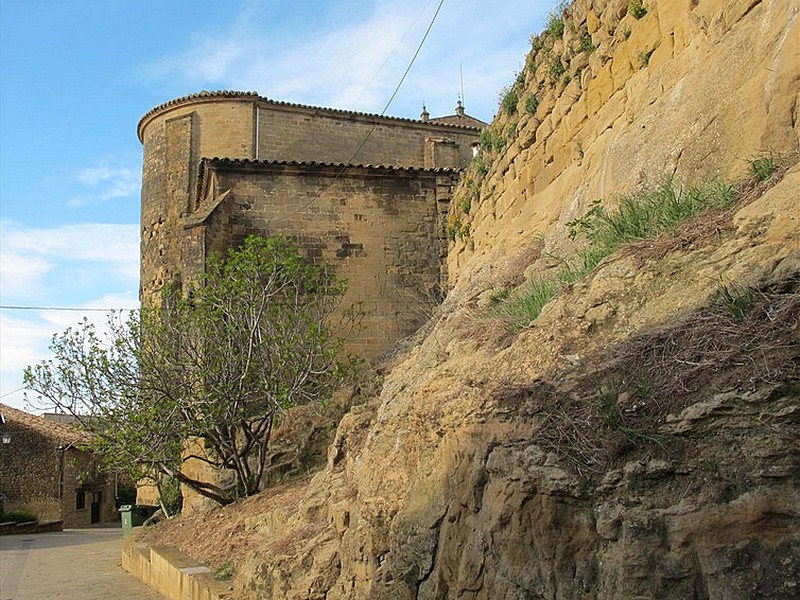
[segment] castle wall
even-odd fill
[[[210,190],[231,190],[201,222],[195,222],[188,232],[184,271],[189,272],[202,266],[207,250],[222,251],[240,242],[249,234],[269,235],[281,233],[294,239],[307,256],[324,259],[335,265],[338,274],[349,282],[343,307],[359,302],[365,313],[364,327],[350,346],[351,350],[368,357],[375,356],[389,349],[394,341],[412,333],[424,322],[437,301],[445,248],[444,223],[451,192],[459,173],[451,170],[408,170],[350,167],[343,171],[333,166],[224,161],[209,161]],[[203,205],[214,203],[214,197],[203,200],[199,213],[204,216]]]

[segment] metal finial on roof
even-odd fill
[[[430,115],[426,108],[425,104],[423,102],[423,109],[421,115],[421,120],[424,122],[428,122],[430,117]]]
[[[460,98],[459,98],[457,102],[456,111],[456,115],[460,117],[464,116],[465,112],[465,110],[462,102]]]

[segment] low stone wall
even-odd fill
[[[14,522],[8,522],[0,523],[0,535],[28,534],[35,533],[44,533],[62,531],[65,523],[61,520],[43,523],[33,522],[18,523]]]
[[[123,568],[170,600],[229,600],[233,597],[231,586],[227,583],[216,580],[208,567],[196,564],[187,556],[174,547],[151,547],[138,539],[137,531],[133,531],[123,544],[122,553],[122,564]]]

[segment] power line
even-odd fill
[[[439,4],[424,35],[417,48],[412,58],[389,100],[380,114],[381,117],[385,115],[389,107],[394,100],[418,56],[436,20],[445,0],[440,0]],[[347,162],[346,164],[350,164],[357,155],[363,148],[378,126],[376,122]]]
[[[366,144],[369,139],[378,127],[378,123],[376,121],[371,128],[366,134],[360,144],[347,161],[341,164],[330,183],[320,190],[303,205],[292,212],[291,214],[298,214],[306,209],[319,199],[332,188],[347,169],[348,167],[353,166],[353,161]],[[395,98],[417,58],[433,26],[444,3],[444,0],[440,1],[423,37],[420,42],[415,52],[404,73],[391,96],[378,117],[384,117],[389,107]]]
[[[0,398],[4,398],[8,396],[19,392],[28,390],[28,388],[26,387],[21,387],[14,390],[13,390],[0,394]]]
[[[138,310],[134,308],[92,308],[70,307],[57,307],[35,306],[9,305],[0,305],[0,310],[26,310],[49,311],[87,312],[112,312],[128,310]]]

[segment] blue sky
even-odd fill
[[[0,402],[26,409],[22,390],[22,369],[47,357],[50,338],[86,316],[101,324],[105,314],[84,309],[133,308],[138,305],[138,250],[141,147],[136,135],[136,123],[147,110],[170,99],[205,90],[251,91],[278,100],[380,114],[407,67],[439,4],[439,0],[244,0],[212,1],[92,0],[3,0],[0,4],[0,304],[4,306],[79,308],[75,311],[1,309],[0,314]],[[501,88],[512,82],[530,47],[530,35],[539,32],[555,1],[507,0],[492,8],[485,0],[445,0],[424,47],[387,114],[418,119],[423,101],[433,116],[452,114],[463,82],[467,113],[487,121],[494,117]]]

